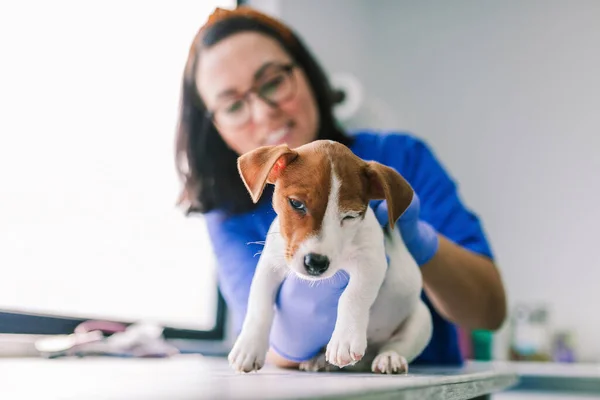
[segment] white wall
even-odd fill
[[[232,8],[235,0],[103,3],[101,7],[88,2],[3,2],[0,6],[0,229],[0,309],[68,316],[136,321],[145,320],[182,328],[213,329],[216,313],[216,275],[210,243],[202,218],[187,218],[174,206],[180,187],[173,160],[173,147],[182,73],[192,39],[201,24],[217,6]]]
[[[539,0],[498,2],[482,1],[409,1],[309,0],[299,1],[281,0],[277,9],[283,19],[299,31],[329,72],[350,71],[360,78],[371,96],[384,100],[396,113],[397,128],[409,130],[428,140],[453,175],[459,180],[464,200],[483,217],[507,286],[511,306],[519,302],[546,302],[551,308],[553,329],[575,329],[582,360],[600,360],[600,316],[595,306],[600,303],[600,257],[596,251],[597,227],[600,217],[600,158],[596,156],[600,149],[600,2],[592,0],[565,1]],[[497,339],[496,356],[503,357],[506,328]]]

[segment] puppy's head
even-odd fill
[[[370,200],[382,199],[387,200],[389,223],[393,229],[396,220],[406,209],[412,200],[413,190],[400,174],[393,169],[376,162],[363,161],[343,145],[332,141],[318,140],[292,150],[286,145],[264,146],[238,157],[238,170],[245,185],[255,203],[259,200],[266,184],[275,184],[273,207],[279,217],[281,233],[286,243],[285,258],[290,268],[301,277],[315,279],[330,277],[342,267],[337,261],[347,245],[354,237],[364,219]]]

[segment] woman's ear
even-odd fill
[[[410,205],[414,194],[414,191],[408,182],[394,169],[374,161],[368,161],[366,166],[368,181],[368,198],[372,200],[386,200],[388,211],[388,216],[389,226],[393,229],[395,224],[398,219]]]
[[[287,165],[297,158],[298,154],[296,151],[292,150],[285,144],[269,146],[260,147],[244,154],[239,157],[237,163],[239,173],[254,203],[257,203],[260,198],[267,183],[274,184],[275,182]]]

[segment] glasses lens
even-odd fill
[[[215,121],[218,125],[225,126],[235,126],[243,124],[246,122],[249,116],[249,110],[247,102],[243,99],[236,99],[222,105],[214,115]]]
[[[276,104],[284,101],[290,98],[294,91],[294,84],[290,73],[283,71],[278,71],[271,74],[262,81],[258,87],[258,93],[261,97],[270,101]]]

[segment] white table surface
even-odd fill
[[[167,359],[130,359],[108,358],[62,359],[0,359],[0,399],[79,400],[112,399],[145,400],[164,399],[312,399],[316,398],[371,399],[426,399],[430,398],[463,399],[486,393],[497,392],[517,383],[517,375],[504,365],[481,363],[468,364],[463,368],[412,369],[408,375],[390,376],[350,373],[313,373],[285,370],[269,366],[256,373],[238,374],[232,371],[223,358],[204,357],[197,355],[186,355]]]

